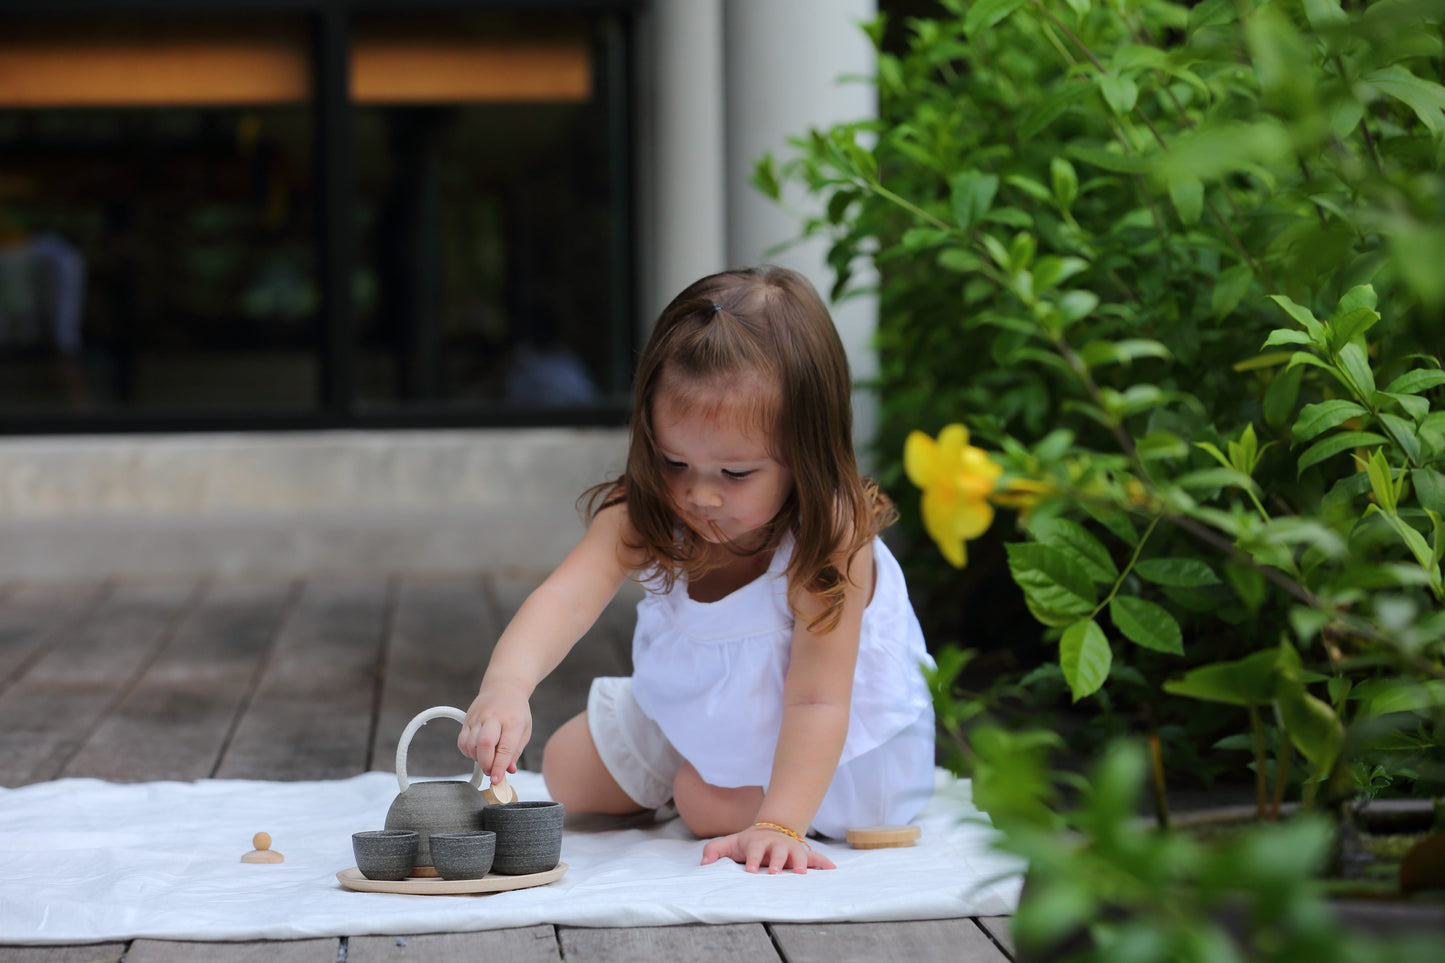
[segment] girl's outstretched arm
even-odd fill
[[[599,616],[630,572],[624,561],[624,537],[628,530],[626,506],[619,504],[598,511],[581,541],[547,579],[529,595],[498,640],[477,695],[468,710],[457,745],[462,753],[478,762],[494,784],[516,769],[516,763],[531,734],[530,695],[538,683],[552,671]]]
[[[848,729],[852,688],[858,653],[862,615],[872,591],[874,572],[871,542],[856,553],[849,567],[839,567],[849,575],[841,619],[832,630],[816,633],[807,628],[811,619],[822,611],[824,605],[812,595],[800,593],[785,685],[782,723],[768,787],[754,825],[737,834],[709,841],[704,848],[703,865],[725,856],[743,864],[750,873],[766,865],[771,874],[790,868],[802,874],[809,868],[835,868],[829,859],[812,851],[803,840],[836,772]]]

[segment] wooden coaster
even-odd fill
[[[489,804],[503,804],[512,802],[517,800],[517,793],[504,777],[501,782],[488,786],[482,790],[485,801]]]
[[[883,825],[851,829],[847,831],[846,837],[849,844],[856,849],[895,848],[910,847],[921,835],[920,827],[913,825]]]
[[[253,838],[253,851],[243,854],[240,858],[243,863],[279,863],[284,861],[283,855],[270,849],[272,840],[268,833],[258,831]]]

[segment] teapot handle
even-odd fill
[[[410,742],[418,730],[432,719],[446,717],[462,724],[465,720],[465,713],[456,708],[447,706],[438,706],[423,711],[414,717],[404,729],[399,741],[396,754],[396,773],[401,792],[405,792],[409,785],[406,763]],[[480,789],[485,774],[478,762],[469,781],[474,788]]]

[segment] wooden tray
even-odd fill
[[[372,880],[362,875],[358,868],[352,867],[335,874],[342,886],[355,891],[426,895],[450,895],[498,892],[545,885],[561,877],[568,869],[566,862],[560,862],[552,870],[531,874],[517,875],[489,874],[481,879],[449,880],[440,878],[412,877],[400,881]]]

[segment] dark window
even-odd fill
[[[625,75],[626,19],[610,13],[528,16],[448,11],[350,14],[333,1],[324,17],[304,7],[289,15],[132,16],[38,13],[0,15],[0,430],[543,422],[615,420],[625,408],[632,331]]]

